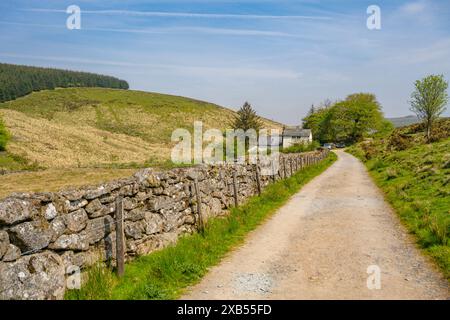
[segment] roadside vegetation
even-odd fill
[[[428,135],[427,124],[417,124],[396,129],[390,135],[367,140],[350,147],[347,151],[358,157],[364,162],[375,181],[385,194],[386,198],[397,212],[409,231],[415,235],[418,243],[438,264],[446,277],[450,280],[450,119],[441,119],[433,122],[432,129]]]
[[[88,280],[80,290],[71,290],[66,293],[66,299],[177,299],[187,287],[196,283],[207,273],[209,268],[220,262],[224,255],[243,241],[248,233],[259,225],[279,208],[295,193],[304,185],[331,165],[336,159],[336,155],[330,153],[329,157],[320,163],[304,169],[289,178],[270,185],[265,189],[260,197],[252,197],[244,204],[237,208],[233,208],[228,216],[209,220],[204,232],[185,236],[179,239],[175,245],[136,259],[126,265],[125,274],[121,279],[117,278],[111,270],[101,265],[94,266],[87,271]]]

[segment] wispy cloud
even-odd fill
[[[181,12],[171,12],[149,11],[118,10],[117,10],[82,10],[82,14],[92,14],[115,15],[141,16],[162,17],[185,18],[197,18],[220,19],[269,19],[284,20],[301,19],[328,20],[333,18],[328,16],[310,15],[266,15],[244,14],[203,13]],[[45,12],[66,13],[66,10],[33,8],[31,9],[25,9],[26,11],[41,12]]]
[[[414,2],[411,2],[407,3],[400,8],[401,12],[405,13],[406,14],[417,14],[422,12],[426,9],[426,5],[424,1],[418,1]]]
[[[221,28],[199,27],[178,27],[156,28],[144,28],[140,29],[124,28],[114,28],[92,27],[84,27],[80,30],[90,31],[109,32],[129,33],[152,34],[207,34],[218,35],[241,36],[253,36],[276,37],[299,37],[297,35],[283,32],[264,30],[242,29]],[[55,28],[65,29],[65,25],[54,25],[46,24],[28,23],[4,21],[0,21],[0,24],[11,25],[34,27]]]
[[[242,66],[229,67],[207,66],[182,65],[172,64],[158,64],[138,63],[123,61],[104,60],[94,59],[87,59],[70,57],[52,56],[44,56],[20,54],[5,52],[0,52],[0,57],[17,58],[21,59],[34,60],[66,62],[72,63],[83,64],[103,65],[119,67],[135,68],[140,69],[144,68],[151,69],[160,69],[194,77],[198,76],[207,77],[219,76],[235,78],[236,77],[262,78],[273,79],[297,79],[302,77],[302,73],[296,72],[291,70],[287,70],[266,68],[250,68]]]

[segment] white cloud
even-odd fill
[[[411,2],[404,5],[400,8],[401,12],[405,13],[406,14],[415,14],[413,15],[423,12],[426,8],[426,3],[423,1],[417,1],[415,2]]]

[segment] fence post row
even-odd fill
[[[237,169],[235,168],[233,172],[233,183],[234,199],[235,207],[238,207],[238,196],[237,189],[238,191],[237,180]]]
[[[198,184],[198,180],[196,176],[194,179],[194,189],[196,196],[197,207],[197,211],[199,222],[199,228],[202,232],[204,229],[205,225],[203,219],[201,201],[201,196]]]
[[[258,195],[261,195],[261,185],[260,176],[259,167],[257,163],[255,166],[256,177],[257,189]]]
[[[116,258],[117,274],[120,278],[124,273],[124,259],[125,239],[124,235],[123,214],[123,198],[119,196],[116,200],[116,212],[115,216],[116,220]]]

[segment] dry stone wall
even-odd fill
[[[136,173],[133,177],[95,186],[56,192],[14,194],[0,201],[0,299],[62,299],[65,291],[67,274],[76,266],[82,269],[99,261],[111,263],[115,260],[116,251],[115,214],[117,198],[123,199],[124,231],[126,241],[125,259],[129,260],[136,256],[146,254],[176,242],[181,235],[195,232],[200,227],[197,206],[201,204],[202,220],[226,214],[228,209],[234,205],[233,174],[236,170],[238,202],[243,203],[245,199],[257,193],[255,165],[224,165],[217,166],[201,166],[160,171],[144,169]],[[260,176],[261,188],[276,180],[286,177],[310,163],[318,161],[326,156],[326,151],[308,153],[281,155],[279,171],[275,176]],[[197,204],[194,184],[194,179],[198,184],[201,202]]]

